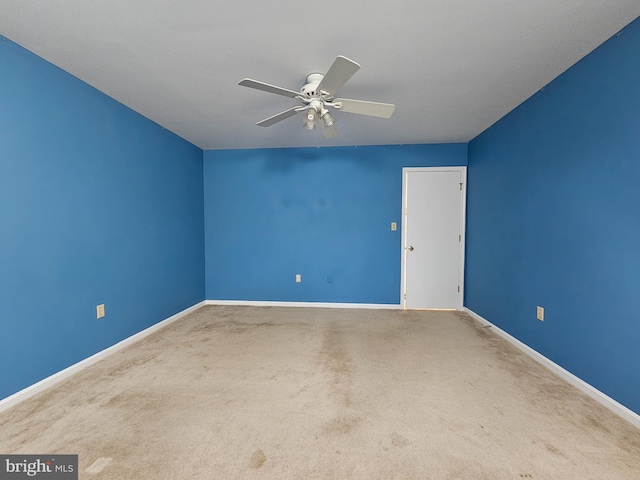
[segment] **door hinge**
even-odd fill
[[[460,187],[460,191],[464,190],[463,189],[463,183],[459,183]]]
[[[461,235],[459,235],[459,242],[461,242]]]
[[[460,286],[458,286],[458,294],[460,291]]]

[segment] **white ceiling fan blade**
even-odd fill
[[[272,125],[280,121],[295,115],[297,114],[300,108],[298,105],[287,110],[270,117],[259,122],[256,125],[267,127]]]
[[[338,98],[332,101],[338,110],[344,112],[372,116],[382,118],[390,118],[395,110],[395,105],[393,104],[347,99]]]
[[[325,91],[332,96],[360,69],[360,65],[357,63],[343,56],[338,56],[318,86],[317,91]]]
[[[325,138],[332,138],[337,137],[339,133],[336,127],[335,123],[330,126],[326,126],[322,125],[323,136],[324,134]]]
[[[294,98],[301,93],[288,89],[272,85],[262,82],[247,78],[245,78],[239,82],[239,85],[248,87],[264,91],[289,97]]]

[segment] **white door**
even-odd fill
[[[466,167],[432,168],[403,168],[403,262],[402,283],[403,307],[409,309],[462,309],[463,287],[464,231]]]

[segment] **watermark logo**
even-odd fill
[[[36,479],[45,480],[78,480],[78,455],[0,455],[0,480]]]

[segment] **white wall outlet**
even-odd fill
[[[296,283],[301,283],[302,279],[301,278],[301,274],[296,274],[296,275],[295,279]]]
[[[391,222],[391,231],[396,231],[397,229],[397,223],[395,222]]]
[[[96,310],[97,319],[103,318],[105,315],[105,305],[103,304],[99,304],[101,305],[97,305]]]
[[[544,321],[544,308],[540,306],[537,306],[537,319],[541,321]]]

